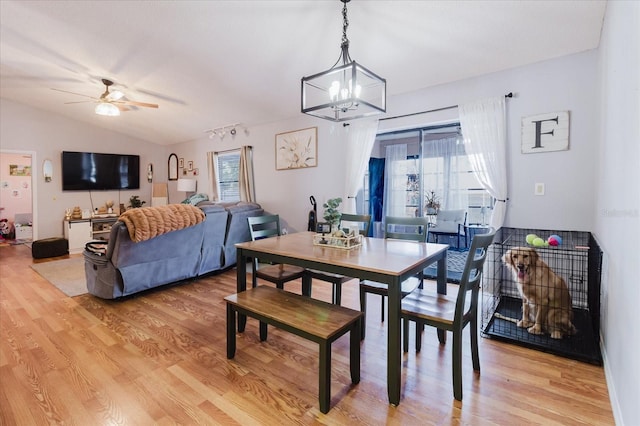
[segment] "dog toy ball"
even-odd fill
[[[533,234],[528,234],[526,237],[526,242],[529,244],[533,245],[533,242],[537,237],[538,239],[537,235]]]
[[[532,245],[537,247],[541,247],[545,245],[545,241],[541,238],[539,237],[537,237],[533,240]]]
[[[549,244],[557,246],[562,244],[562,238],[559,236],[555,234],[554,234],[550,236],[548,241],[549,243]],[[552,244],[551,239],[555,240],[557,244]]]
[[[555,235],[551,235],[548,239],[547,242],[549,245],[554,246],[558,246],[560,245],[562,240],[559,236]]]

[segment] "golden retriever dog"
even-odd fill
[[[576,333],[576,329],[572,323],[573,315],[571,297],[564,279],[553,272],[549,266],[540,258],[536,250],[528,247],[516,247],[507,251],[502,260],[512,271],[522,298],[522,319],[516,322],[517,326],[527,328],[529,333],[538,335],[548,333],[552,339],[559,339]]]

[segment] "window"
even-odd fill
[[[217,184],[220,201],[240,201],[239,186],[239,176],[240,150],[232,151],[218,154],[216,163],[218,180]]]

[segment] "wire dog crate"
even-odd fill
[[[579,231],[550,231],[535,229],[503,228],[497,231],[485,264],[482,293],[481,326],[483,336],[496,338],[562,356],[598,365],[603,364],[599,346],[600,295],[601,277],[602,251],[591,233]],[[551,337],[548,333],[540,334],[532,334],[524,327],[519,327],[514,321],[522,319],[522,300],[511,270],[502,260],[506,252],[515,247],[525,247],[534,248],[540,257],[556,274],[564,279],[570,295],[573,315],[572,322],[577,330],[574,335],[563,335],[561,339]],[[563,242],[557,246],[534,247],[525,240],[528,234],[534,234],[544,239],[553,234],[560,236]]]

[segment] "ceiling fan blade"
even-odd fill
[[[146,103],[133,101],[127,100],[123,100],[119,101],[112,102],[114,103],[119,103],[127,105],[130,105],[142,107],[159,108],[157,104]]]
[[[115,104],[116,103],[114,103],[118,109],[123,112],[126,111],[130,111],[131,109],[124,105]]]
[[[95,102],[91,100],[86,100],[84,101],[76,101],[66,102],[63,104],[73,104],[82,103]]]
[[[50,89],[53,90],[61,92],[75,95],[80,96],[86,97],[97,101],[98,99],[92,96],[81,94],[64,90],[60,89],[52,88]]]

